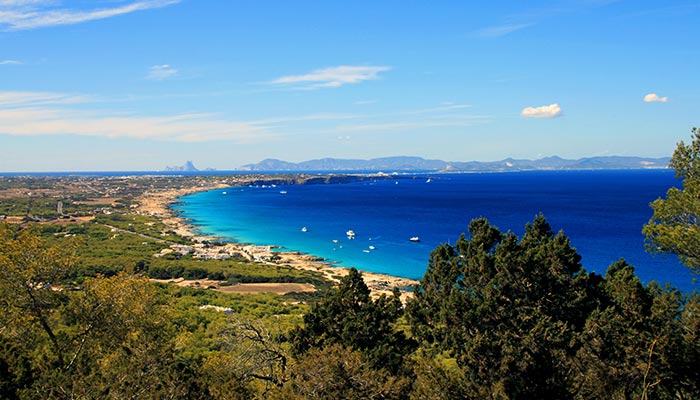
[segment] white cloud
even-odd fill
[[[0,65],[18,65],[22,64],[22,62],[15,60],[0,60]]]
[[[178,72],[178,70],[174,68],[167,64],[163,64],[161,65],[156,65],[149,67],[148,72],[145,78],[152,80],[164,80],[172,78],[176,76]]]
[[[47,0],[0,0],[0,27],[5,27],[6,30],[25,30],[64,25],[69,25],[122,15],[138,11],[164,7],[181,2],[181,0],[146,0],[125,2],[120,0],[116,1],[123,4],[109,8],[89,9],[81,9],[61,7],[60,2]]]
[[[646,95],[645,95],[643,99],[644,102],[660,102],[664,103],[669,101],[669,97],[660,97],[655,93],[650,93]]]
[[[553,118],[557,117],[561,115],[561,107],[556,103],[552,104],[538,107],[528,107],[524,108],[521,112],[521,116],[531,118]]]
[[[364,81],[377,79],[380,72],[388,71],[392,67],[384,66],[338,66],[314,70],[307,74],[284,76],[269,82],[271,84],[292,85],[303,84],[298,88],[305,89],[312,89],[332,87],[339,87],[348,84],[352,84],[359,83]]]

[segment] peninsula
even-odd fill
[[[11,176],[0,177],[0,220],[14,224],[39,224],[52,231],[61,227],[88,233],[87,227],[110,229],[113,239],[122,234],[156,243],[150,257],[161,264],[157,269],[146,271],[148,276],[162,282],[173,282],[180,286],[203,287],[227,293],[255,293],[268,292],[279,293],[316,291],[316,286],[307,279],[289,283],[287,277],[278,282],[273,279],[244,278],[242,282],[225,278],[227,274],[240,276],[237,265],[248,264],[270,269],[291,268],[316,274],[319,279],[334,283],[347,274],[349,269],[334,266],[327,261],[312,255],[289,251],[277,251],[274,243],[257,246],[244,243],[223,242],[220,238],[202,236],[170,207],[182,196],[198,192],[243,185],[282,184],[289,185],[338,183],[369,179],[367,175],[338,175],[294,174],[278,175],[244,174],[220,176]],[[374,295],[389,294],[394,287],[405,288],[418,282],[413,280],[368,272],[363,275]],[[192,270],[201,269],[198,261],[220,262],[211,280],[207,274],[188,274],[188,269],[177,271],[170,264],[181,264],[183,257],[192,260],[189,264]],[[150,259],[140,260],[145,265]]]

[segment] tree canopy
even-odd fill
[[[432,253],[427,271],[408,306],[408,315],[414,335],[421,340],[422,348],[438,360],[445,355],[456,362],[454,368],[434,363],[418,370],[418,389],[428,394],[430,386],[443,385],[457,397],[510,399],[527,398],[644,398],[653,395],[658,398],[691,398],[698,394],[696,373],[689,373],[688,363],[700,367],[693,358],[697,351],[697,316],[685,310],[697,308],[697,297],[684,298],[676,291],[662,289],[654,284],[645,288],[634,274],[634,268],[621,260],[611,266],[605,277],[586,272],[580,264],[581,258],[562,232],[555,234],[542,215],[527,225],[521,240],[512,232],[502,233],[482,218],[473,220],[469,227],[469,238],[463,235],[454,246],[441,245]]]
[[[294,330],[291,335],[295,354],[303,354],[311,348],[319,348],[337,344],[362,352],[373,366],[397,371],[402,366],[405,356],[413,350],[413,342],[407,339],[403,332],[395,330],[394,324],[402,314],[402,304],[397,290],[391,297],[383,296],[373,300],[360,272],[352,267],[347,276],[343,277],[337,288],[332,290],[319,302],[313,305],[311,311],[304,316],[304,327]]]
[[[675,171],[676,177],[682,180],[682,188],[673,187],[668,190],[665,198],[660,198],[651,203],[654,213],[651,219],[644,227],[643,232],[646,236],[648,241],[647,249],[652,252],[676,254],[684,264],[696,273],[700,273],[700,128],[691,128],[692,143],[686,145],[682,140],[674,152],[670,165]]]
[[[651,282],[645,286],[624,259],[613,263],[604,275],[587,272],[581,265],[581,257],[563,232],[555,233],[541,214],[526,226],[521,238],[511,232],[502,232],[483,218],[473,220],[454,245],[442,244],[432,252],[426,273],[405,307],[397,294],[373,298],[359,271],[353,269],[312,305],[300,307],[285,325],[283,318],[292,306],[268,295],[256,303],[246,296],[235,296],[199,289],[187,289],[149,282],[145,275],[121,272],[111,276],[82,277],[79,283],[72,280],[75,256],[83,250],[76,243],[38,236],[36,230],[0,224],[0,398],[97,398],[246,399],[250,398],[505,399],[553,398],[562,399],[616,398],[700,399],[700,295],[688,294]],[[211,301],[226,297],[231,315],[201,309]],[[271,301],[269,314],[257,307]]]

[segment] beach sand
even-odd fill
[[[151,191],[147,192],[135,200],[139,203],[137,210],[142,213],[157,216],[171,229],[179,235],[190,238],[197,242],[219,240],[219,238],[201,236],[196,234],[194,228],[186,220],[175,213],[170,206],[183,196],[194,193],[227,187],[231,185],[222,183],[188,188]],[[288,265],[294,268],[319,272],[323,274],[326,279],[338,283],[341,277],[346,276],[349,272],[348,268],[334,266],[314,256],[298,252],[279,252],[280,259],[276,262],[263,262],[272,265]],[[402,289],[419,283],[415,280],[370,272],[362,271],[363,278],[375,298],[383,294],[390,295],[395,287],[401,288],[401,295],[403,302],[413,294]],[[215,285],[215,289],[228,292],[249,293],[271,292],[280,293],[286,293],[290,287],[288,283],[268,284],[256,287],[251,284],[242,284],[225,287]],[[230,243],[229,246],[233,246],[235,250],[245,254],[244,244]],[[309,287],[298,288],[308,292]],[[246,182],[238,182],[242,184]]]

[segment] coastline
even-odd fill
[[[191,194],[241,185],[249,183],[246,179],[235,182],[219,183],[200,186],[146,192],[135,200],[138,204],[137,211],[158,217],[164,224],[179,235],[200,243],[207,241],[220,241],[220,238],[201,235],[196,232],[196,227],[192,225],[184,218],[179,215],[170,207],[183,196]],[[271,265],[287,265],[296,269],[313,271],[322,273],[327,280],[336,283],[349,273],[350,268],[334,266],[327,261],[316,256],[295,251],[277,252],[280,258],[277,262],[258,260],[254,261]],[[402,302],[413,295],[404,289],[419,283],[417,280],[370,272],[360,270],[365,282],[371,291],[373,297],[378,297],[383,294],[391,295],[393,288],[400,288]],[[226,242],[226,245],[231,251],[250,256],[251,262],[256,258],[250,252],[250,245],[239,243]],[[266,246],[254,246],[258,247],[275,248],[274,243]]]

